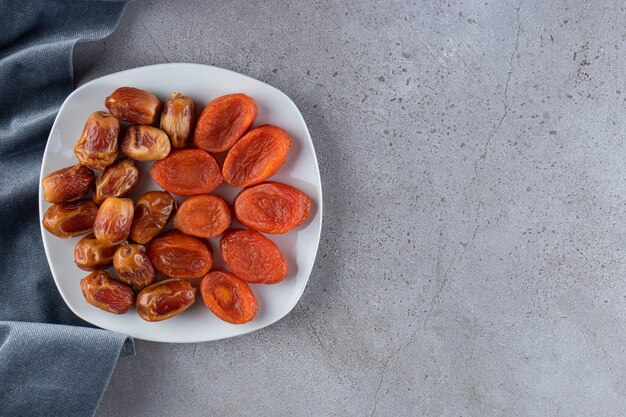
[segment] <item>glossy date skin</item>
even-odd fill
[[[154,268],[164,275],[173,278],[198,278],[209,272],[213,262],[212,256],[212,252],[207,242],[192,236],[187,235],[179,231],[175,230],[164,234],[153,239],[148,248],[147,253]]]
[[[111,95],[106,98],[105,105],[112,115],[118,119],[137,124],[152,124],[156,122],[161,112],[161,104],[157,97],[151,93],[147,91],[132,87],[120,87],[114,91]]]
[[[97,214],[93,227],[96,238],[105,244],[110,246],[122,244],[128,238],[133,218],[134,208],[132,200],[126,198],[108,197],[99,208]]]
[[[94,233],[90,233],[90,234],[82,238],[77,244],[74,251],[74,257],[76,265],[81,269],[88,271],[107,268],[112,263],[114,254],[118,247],[117,245],[109,246],[97,240]]]
[[[87,302],[92,305],[105,311],[115,314],[124,314],[129,310],[134,301],[134,295],[130,287],[120,282],[115,280],[105,271],[98,270],[91,273],[80,281],[80,287]]]
[[[127,284],[136,292],[153,283],[155,279],[155,272],[143,246],[136,244],[126,244],[119,247],[115,253],[113,259],[114,268],[118,276],[119,280]]]
[[[170,279],[155,283],[143,289],[137,296],[136,305],[136,309],[139,316],[146,321],[155,322],[165,320],[180,314],[194,303],[196,291],[188,281],[180,279]]]
[[[194,130],[196,110],[194,102],[188,97],[184,96],[178,92],[174,92],[165,103],[161,116],[160,125],[161,129],[168,135],[171,142],[171,146],[178,149],[187,147],[191,144],[192,136]]]
[[[44,198],[47,202],[54,203],[62,203],[75,201],[85,198],[90,192],[95,180],[95,173],[89,168],[80,164],[75,165],[52,172],[43,179],[42,184],[44,191]]]
[[[171,149],[170,141],[166,133],[162,130],[151,126],[134,124],[126,128],[121,136],[119,145],[123,154],[129,158],[138,161],[151,161],[164,159],[169,153]]]
[[[109,197],[125,197],[129,195],[137,184],[140,176],[139,170],[131,160],[126,159],[119,160],[106,168],[99,175],[96,181],[96,189],[93,198],[97,204],[101,204]]]
[[[161,191],[150,191],[140,196],[135,204],[133,221],[131,226],[130,239],[141,244],[146,244],[161,232],[176,209],[176,202],[169,193]]]
[[[75,202],[56,204],[48,208],[44,215],[42,222],[45,229],[49,232],[61,238],[68,238],[83,235],[92,232],[98,208],[94,202],[90,200],[81,200]]]
[[[91,114],[85,125],[81,136],[75,144],[74,149],[77,158],[81,164],[97,170],[101,170],[110,165],[116,160],[118,152],[118,143],[117,141],[120,129],[119,123],[117,119],[107,112],[99,111]]]

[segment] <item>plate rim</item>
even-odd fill
[[[109,331],[120,333],[119,331],[107,329],[89,321],[76,311],[69,301],[67,296],[64,292],[59,282],[49,255],[48,245],[44,237],[47,232],[42,223],[43,216],[46,210],[42,183],[44,176],[44,168],[51,137],[59,121],[59,116],[69,100],[75,95],[95,83],[107,77],[122,75],[126,73],[165,67],[185,67],[208,68],[251,80],[269,87],[284,98],[296,111],[305,131],[305,137],[313,151],[313,159],[316,169],[314,174],[317,178],[319,197],[317,204],[317,210],[319,217],[319,225],[317,229],[315,247],[312,264],[306,274],[306,280],[296,295],[291,297],[291,303],[283,315],[256,329],[249,329],[235,335],[204,338],[201,337],[193,340],[172,339],[164,340],[159,338],[141,337],[126,334],[135,339],[163,343],[203,343],[239,337],[254,332],[259,331],[272,325],[289,315],[301,299],[306,288],[317,259],[321,237],[323,220],[323,191],[320,170],[314,143],[311,137],[308,126],[300,110],[290,97],[279,89],[265,82],[241,73],[224,68],[204,64],[180,62],[172,62],[141,66],[107,74],[89,81],[72,91],[64,100],[57,113],[50,129],[41,161],[38,189],[39,222],[43,246],[48,266],[56,287],[66,305],[77,317],[95,327]]]

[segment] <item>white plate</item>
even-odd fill
[[[313,144],[303,117],[291,99],[279,90],[262,82],[228,70],[199,64],[174,63],[142,67],[113,74],[94,80],[75,90],[64,102],[51,130],[42,163],[41,178],[54,171],[77,163],[73,150],[74,143],[81,133],[88,116],[94,111],[105,110],[104,100],[115,89],[122,86],[132,86],[148,90],[164,100],[174,91],[179,91],[193,99],[199,112],[212,99],[225,94],[242,92],[256,99],[259,111],[256,125],[274,124],[286,130],[294,141],[284,166],[270,179],[292,185],[308,194],[312,200],[311,214],[305,224],[283,235],[266,235],[279,246],[289,263],[290,273],[282,282],[272,285],[251,285],[259,304],[258,312],[254,320],[243,325],[234,325],[221,321],[204,306],[198,294],[195,304],[183,313],[171,319],[155,323],[146,322],[137,315],[134,309],[123,315],[110,314],[88,304],[81,293],[79,282],[87,273],[74,266],[73,249],[80,238],[60,239],[41,228],[44,246],[52,274],[60,293],[71,310],[82,319],[104,329],[120,332],[144,340],[178,343],[202,342],[232,337],[258,330],[275,322],[288,314],[297,303],[303,293],[313,266],[320,238],[322,218],[322,194],[319,170]],[[132,196],[133,200],[144,191],[160,189],[147,173],[151,163],[139,163],[142,177]],[[240,189],[222,184],[213,192],[231,202]],[[214,254],[215,268],[224,267],[218,248],[218,239],[209,239]],[[43,200],[43,190],[40,183],[39,196],[40,220],[50,204]]]

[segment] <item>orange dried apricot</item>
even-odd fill
[[[220,247],[224,261],[235,275],[248,282],[270,284],[278,282],[285,278],[288,274],[288,265],[284,257],[275,243],[257,231],[249,230],[237,230],[226,233],[220,240]]]
[[[292,142],[288,134],[283,130],[275,126],[265,125],[250,131],[234,145],[225,159],[222,171],[224,181],[235,186],[246,187],[257,184],[274,175],[284,163]]]
[[[306,221],[310,211],[311,201],[306,194],[294,187],[276,182],[265,182],[241,191],[234,201],[234,210],[237,220],[243,225],[251,229],[266,233],[275,234],[285,233]]]
[[[204,304],[208,308],[219,318],[227,322],[234,324],[242,324],[251,321],[254,317],[258,308],[256,299],[248,284],[243,280],[231,273],[223,271],[212,271],[203,277],[200,284],[200,291]]]
[[[219,166],[214,158],[206,152],[200,149],[184,149],[180,150],[173,150],[165,159],[155,162],[150,171],[150,174],[157,184],[167,191],[174,194],[182,196],[187,196],[208,193],[222,183],[222,177]]]
[[[181,204],[173,219],[173,223],[175,228],[187,234],[198,237],[205,238],[211,238],[219,236],[230,227],[232,219],[231,210],[227,202],[220,197],[213,195],[197,195],[189,198]]]
[[[236,94],[225,95],[217,98],[205,106],[198,120],[194,134],[194,144],[199,148],[209,152],[223,152],[229,150],[246,132],[252,125],[256,119],[258,112],[255,101],[250,97],[244,94],[240,93]]]

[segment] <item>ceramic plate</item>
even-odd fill
[[[193,99],[199,111],[211,100],[225,94],[242,92],[256,99],[259,111],[255,126],[263,124],[274,124],[286,130],[294,141],[285,165],[270,179],[292,185],[308,194],[312,200],[311,213],[306,223],[283,235],[266,235],[279,246],[289,263],[289,276],[279,283],[272,285],[251,285],[260,307],[253,321],[243,325],[234,325],[221,321],[204,306],[198,294],[195,304],[183,313],[171,319],[155,323],[146,322],[139,317],[133,308],[125,315],[115,315],[100,310],[85,302],[78,282],[89,273],[75,267],[72,251],[80,238],[60,239],[41,228],[44,246],[52,274],[60,293],[71,310],[82,319],[99,327],[126,334],[139,339],[162,342],[185,343],[208,341],[238,336],[266,327],[288,314],[296,304],[303,293],[313,266],[320,238],[322,218],[322,193],[318,166],[313,144],[303,117],[291,99],[276,88],[259,81],[231,71],[210,66],[180,63],[142,67],[113,74],[94,80],[78,88],[65,100],[52,127],[42,161],[41,178],[54,171],[77,163],[72,147],[81,133],[85,122],[92,112],[105,109],[104,99],[119,86],[131,86],[148,90],[164,101],[173,91],[179,91]],[[142,176],[132,195],[133,200],[146,191],[162,189],[148,176],[151,163],[138,163]],[[222,184],[213,193],[221,196],[231,203],[240,189]],[[218,239],[209,239],[214,255],[214,268],[224,268],[218,248]],[[43,190],[40,184],[39,195],[40,219],[50,205],[43,198]],[[190,280],[196,285],[199,280]]]

